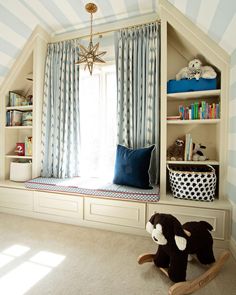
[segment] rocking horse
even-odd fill
[[[206,285],[208,283],[216,276],[230,255],[228,251],[223,252],[216,262],[213,251],[213,240],[210,232],[213,228],[210,224],[204,221],[196,222],[187,222],[182,226],[178,220],[173,216],[169,214],[161,214],[155,213],[150,219],[146,226],[146,230],[151,234],[153,241],[159,245],[158,249],[156,254],[144,254],[139,256],[138,263],[141,264],[148,262],[152,262],[167,276],[175,283],[169,290],[169,295],[179,295],[190,294]],[[195,254],[200,263],[207,265],[211,265],[207,271],[197,278],[192,280],[186,281],[186,274],[188,259],[188,255],[192,255]]]

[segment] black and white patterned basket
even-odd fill
[[[194,200],[205,201],[213,201],[214,199],[216,187],[216,179],[217,181],[215,170],[212,166],[208,165],[198,166],[172,166],[166,165],[169,171],[169,175],[170,185],[172,193],[175,198]]]

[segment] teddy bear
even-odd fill
[[[202,66],[202,62],[198,59],[194,59],[189,62],[187,67],[182,68],[176,75],[176,80],[185,79],[191,79],[196,78],[194,79],[198,80],[201,78],[208,79],[212,79],[216,78],[217,74],[214,69],[210,66]]]
[[[153,256],[153,261],[156,266],[160,268],[166,268],[170,279],[174,282],[181,282],[186,280],[186,274],[188,259],[188,255],[196,254],[198,260],[205,265],[210,264],[215,262],[215,259],[213,251],[213,239],[210,232],[213,228],[208,222],[204,221],[195,222],[197,221],[187,222],[182,225],[177,218],[170,214],[156,213],[150,218],[146,226],[147,233],[150,233],[153,240],[158,246],[158,250]]]
[[[185,142],[184,137],[182,138],[177,138],[173,144],[167,149],[167,160],[178,161],[183,161],[184,159]]]
[[[207,148],[205,147],[207,146],[204,146],[199,143],[193,143],[193,153],[192,160],[195,161],[203,161],[207,160],[207,157],[204,155],[202,150]]]

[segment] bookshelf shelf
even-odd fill
[[[24,182],[18,182],[7,180],[0,180],[0,187],[12,188],[21,189],[27,190],[27,189],[24,184]]]
[[[33,109],[33,105],[30,105],[26,106],[16,106],[6,107],[7,112],[8,111],[12,110],[27,111],[32,111]]]
[[[188,92],[184,92],[174,93],[167,94],[167,97],[168,101],[181,100],[185,100],[200,99],[204,99],[217,96],[220,96],[221,92],[221,90],[219,89],[215,90],[199,91]]]
[[[10,154],[5,155],[6,158],[23,159],[32,159],[32,156],[21,156]]]
[[[216,124],[220,123],[220,119],[196,119],[194,120],[167,120],[167,124],[172,124],[176,125],[177,124],[181,125],[194,124]]]
[[[217,165],[218,167],[219,163],[219,162],[215,160],[209,160],[205,161],[167,161],[167,164],[176,164],[191,165]]]
[[[5,126],[5,128],[9,130],[10,129],[32,129],[32,126]]]

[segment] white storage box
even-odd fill
[[[170,185],[172,193],[175,198],[195,200],[204,201],[213,201],[215,196],[216,184],[217,180],[215,170],[212,166],[208,165],[198,166],[194,166],[196,167],[190,165],[186,166],[173,166],[170,168],[168,164]]]
[[[11,162],[10,167],[10,180],[13,181],[24,182],[29,180],[32,179],[32,163],[25,163],[15,162]]]

